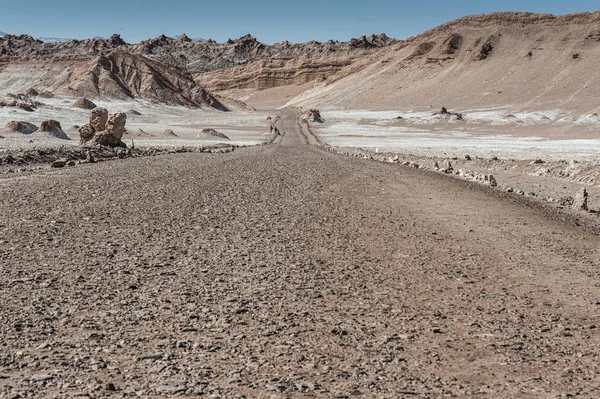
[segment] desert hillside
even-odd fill
[[[445,24],[404,41],[395,40],[383,34],[366,36],[346,42],[331,41],[296,44],[285,42],[267,45],[249,35],[223,43],[195,41],[184,35],[176,39],[162,36],[135,44],[127,44],[117,34],[106,40],[97,39],[75,40],[63,43],[45,43],[28,36],[6,36],[0,39],[0,81],[3,92],[16,93],[32,88],[61,95],[149,99],[161,103],[191,106],[207,105],[220,109],[221,105],[209,92],[216,91],[244,100],[263,99],[307,107],[379,110],[437,110],[444,106],[453,111],[500,107],[516,110],[565,110],[580,114],[591,114],[599,112],[600,76],[600,12],[559,16],[524,13],[498,13],[465,17]]]
[[[600,111],[600,70],[596,67],[600,62],[600,12],[557,16],[526,13],[499,13],[471,16],[447,23],[362,60],[361,64],[352,65],[340,74],[292,101],[294,105],[384,110],[438,108],[442,106],[457,109],[506,106],[517,109],[567,109],[582,113]]]
[[[399,42],[383,34],[362,37],[345,42],[334,41],[293,44],[286,41],[268,46],[249,35],[220,44],[212,40],[205,42],[190,39],[184,35],[176,39],[163,36],[129,45],[116,34],[107,39],[74,40],[62,43],[50,43],[37,40],[28,35],[15,36],[9,35],[0,38],[0,71],[4,68],[5,73],[0,75],[5,87],[14,86],[15,79],[7,77],[6,72],[14,73],[17,64],[23,78],[28,77],[30,81],[19,81],[22,85],[35,87],[39,90],[47,90],[56,94],[73,94],[92,97],[105,96],[146,98],[164,103],[167,97],[161,93],[150,95],[146,87],[159,85],[162,92],[173,87],[161,87],[163,79],[169,81],[168,86],[175,80],[187,87],[192,76],[200,87],[210,90],[224,90],[240,88],[262,89],[288,85],[323,81],[332,77],[342,69],[382,48],[397,44]],[[195,103],[194,94],[183,89],[184,93],[175,89],[175,99],[166,102],[187,105]],[[40,76],[38,69],[41,64],[55,72]],[[60,80],[59,85],[49,86],[47,80]],[[154,78],[153,83],[148,83],[147,72]],[[131,86],[132,81],[139,81]],[[139,87],[142,80],[146,82]]]

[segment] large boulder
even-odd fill
[[[119,112],[109,115],[107,110],[103,108],[96,108],[91,111],[89,123],[79,128],[79,132],[82,144],[93,145],[99,145],[113,147],[126,147],[122,141],[122,137],[125,132],[125,128],[127,116],[125,113]]]
[[[91,101],[85,98],[81,97],[76,100],[76,102],[71,107],[78,108],[89,110],[95,109],[98,106]]]
[[[50,136],[57,138],[66,140],[70,140],[66,133],[62,129],[61,125],[58,121],[54,120],[47,120],[42,123],[36,133],[45,133]]]
[[[5,129],[12,132],[16,132],[24,134],[30,134],[38,130],[37,126],[31,123],[22,121],[10,121],[5,127]]]
[[[106,109],[97,107],[93,109],[90,114],[89,123],[79,128],[78,132],[79,132],[82,144],[93,139],[95,133],[106,130],[106,126],[108,119],[108,112]]]

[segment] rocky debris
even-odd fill
[[[30,88],[24,93],[27,94],[29,96],[34,97],[39,96],[40,93],[36,90],[34,88]]]
[[[108,115],[108,111],[103,108],[96,108],[91,111],[89,123],[83,126],[78,130],[81,138],[81,143],[87,145],[99,145],[111,147],[125,147],[126,145],[122,142],[122,138],[125,133],[125,127],[127,116],[125,113],[118,112],[114,114]]]
[[[50,136],[60,139],[67,140],[71,140],[62,129],[60,122],[53,120],[48,120],[41,123],[39,129],[34,133],[45,133]]]
[[[157,393],[162,394],[174,395],[182,392],[186,392],[189,388],[186,386],[173,386],[161,385],[157,385],[153,388]]]
[[[574,210],[589,211],[588,204],[588,193],[585,187],[581,191],[576,194],[573,200],[572,209]]]
[[[460,49],[464,39],[464,37],[458,33],[453,32],[445,39],[443,43],[444,49],[444,54],[452,55],[456,53]]]
[[[215,137],[227,140],[230,140],[230,138],[224,134],[213,129],[207,128],[203,129],[202,128],[201,135]]]
[[[97,107],[94,103],[86,98],[82,97],[79,97],[71,107],[84,109],[88,110],[91,110]]]
[[[310,122],[323,123],[324,123],[324,119],[321,116],[321,114],[319,110],[315,109],[309,109],[305,111],[304,111],[301,117],[302,119]]]
[[[347,46],[352,49],[364,49],[366,50],[384,47],[386,47],[392,44],[397,43],[397,40],[390,38],[384,33],[377,35],[373,34],[368,37],[364,35],[358,38],[353,38],[348,42]],[[332,41],[328,43],[331,45],[336,43]],[[322,43],[316,43],[319,45]]]
[[[192,41],[191,37],[190,39],[185,33],[181,35],[176,39],[176,41],[181,42],[188,43]]]
[[[453,169],[453,166],[450,160],[445,160],[444,163],[444,167],[443,169],[444,173],[452,173]]]
[[[109,47],[115,47],[124,46],[128,44],[123,40],[119,34],[112,34],[106,41]]]
[[[463,120],[463,114],[461,113],[451,112],[450,113],[446,107],[442,107],[440,111],[436,113],[432,114],[435,116],[438,115],[444,117],[448,119],[452,117],[455,117],[452,119],[456,120],[461,121]]]
[[[168,129],[163,132],[163,136],[174,137],[178,137],[174,132],[174,131],[170,129]]]
[[[127,111],[127,114],[130,115],[138,116],[143,115],[140,112],[134,109],[131,109]]]
[[[184,153],[227,153],[235,151],[237,146],[226,144],[219,144],[202,147],[150,148],[140,148],[134,147],[132,141],[132,147],[125,150],[120,147],[113,148],[100,146],[91,147],[75,146],[61,146],[57,148],[41,148],[33,150],[18,151],[13,153],[4,154],[0,154],[0,166],[9,165],[21,166],[37,164],[51,164],[55,161],[60,160],[66,162],[66,166],[74,166],[76,162],[83,163],[96,163],[125,157],[140,157]]]
[[[46,98],[54,98],[54,94],[48,91],[43,91],[39,93],[39,97]]]
[[[24,134],[30,134],[38,130],[37,126],[31,123],[23,121],[10,121],[5,127],[5,129],[12,132],[16,132]]]
[[[33,101],[27,100],[27,102],[20,101],[14,100],[0,100],[0,107],[9,107],[18,108],[28,112],[32,112],[36,109],[39,104],[39,103]]]
[[[497,39],[496,35],[492,35],[483,43],[475,57],[476,60],[481,61],[487,59],[490,55],[494,49],[494,44]]]
[[[51,167],[54,168],[61,168],[66,166],[68,162],[68,160],[66,159],[59,159],[51,163]]]
[[[33,375],[31,378],[32,380],[40,382],[44,381],[48,381],[54,379],[54,376],[50,374],[39,374],[37,375]]]

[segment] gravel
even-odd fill
[[[0,287],[0,397],[159,397],[163,395],[222,397],[467,397],[598,397],[600,342],[597,326],[600,260],[598,232],[527,199],[409,167],[341,156],[305,144],[292,112],[284,113],[284,136],[281,144],[241,149],[225,154],[187,153],[125,159],[36,172],[26,176],[12,174],[0,176]]]

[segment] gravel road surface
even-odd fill
[[[226,154],[178,154],[122,160],[0,178],[0,398],[149,397],[202,395],[217,398],[351,398],[418,398],[463,397],[509,398],[600,397],[600,238],[593,230],[561,220],[561,216],[532,203],[471,184],[409,168],[336,155],[308,145],[291,110],[282,118],[285,134],[280,144],[242,149]]]

